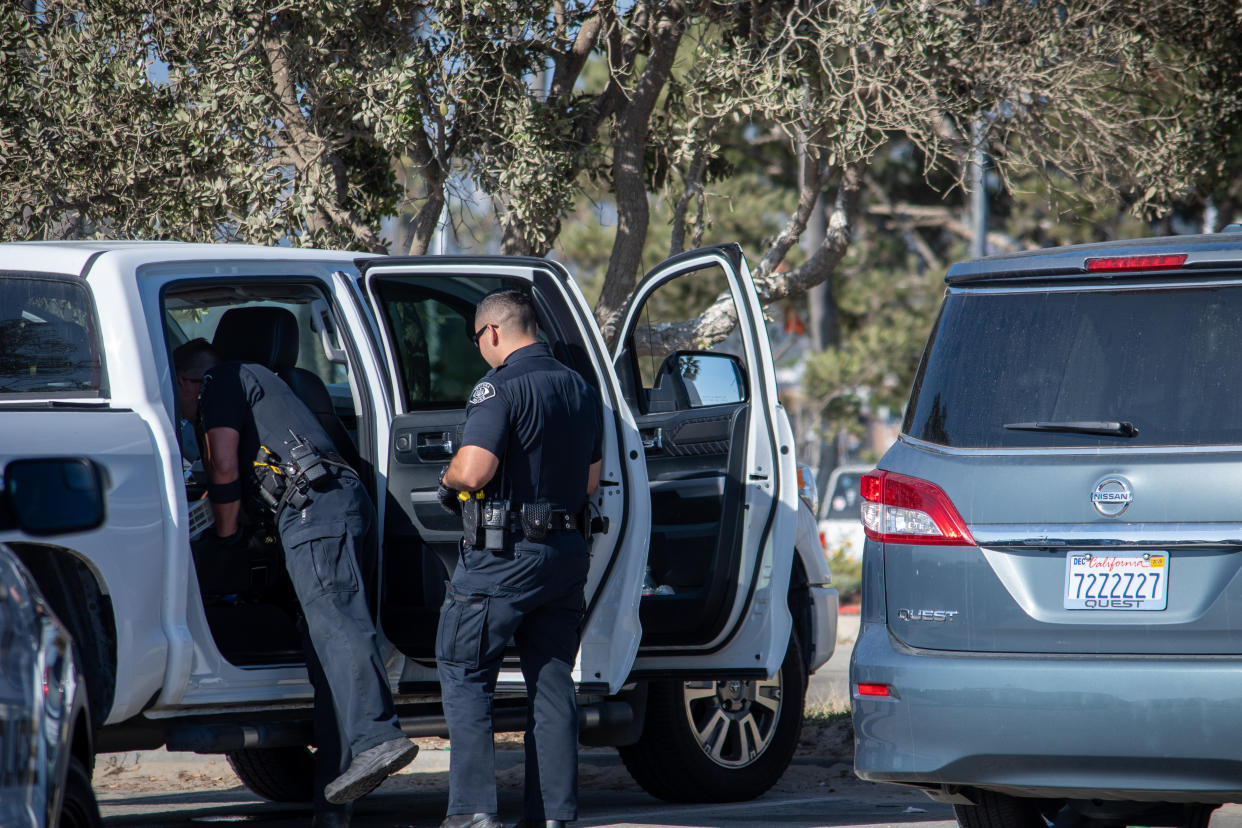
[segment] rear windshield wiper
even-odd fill
[[[1057,422],[1025,422],[1004,424],[1004,428],[1014,430],[1061,432],[1105,435],[1132,438],[1137,436],[1140,431],[1129,421],[1059,421]]]

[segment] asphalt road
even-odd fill
[[[951,807],[932,802],[919,793],[894,786],[862,783],[842,764],[799,756],[775,790],[751,802],[720,805],[674,805],[654,800],[631,783],[615,752],[584,751],[579,764],[584,783],[581,798],[579,828],[672,828],[679,825],[700,828],[825,828],[832,825],[859,828],[894,828],[901,825],[922,828],[957,828]],[[262,801],[234,784],[227,790],[177,790],[177,775],[162,774],[172,782],[147,792],[100,790],[100,798],[106,826],[185,826],[226,823],[281,828],[310,825],[311,813],[305,806],[279,805]],[[423,751],[409,770],[389,779],[379,790],[357,803],[353,828],[435,828],[443,817],[447,790],[447,751]],[[521,814],[520,750],[498,751],[498,775],[501,779],[500,806],[502,815],[511,826]],[[1210,828],[1242,828],[1242,806],[1230,805],[1215,813]],[[195,771],[181,771],[187,785],[193,786]],[[791,775],[800,779],[797,786],[786,784]],[[153,764],[144,768],[159,771]]]
[[[894,786],[864,783],[853,776],[850,766],[836,758],[800,754],[775,789],[754,801],[723,805],[672,805],[651,798],[631,781],[615,751],[583,750],[580,759],[580,828],[671,828],[678,825],[699,828],[824,828],[828,826],[852,826],[856,828],[957,828],[951,807],[932,802],[920,793]],[[149,752],[102,757],[94,778],[106,826],[194,826],[208,824],[237,824],[279,828],[310,825],[311,813],[306,807],[265,803],[238,785],[220,758]],[[413,764],[356,805],[353,828],[435,828],[443,818],[447,791],[447,750],[423,750]],[[842,614],[837,653],[810,681],[807,701],[809,710],[840,709],[848,702],[848,661],[857,627],[857,615]],[[521,814],[521,751],[499,750],[497,756],[501,814],[511,826]],[[1210,828],[1242,828],[1242,806],[1229,805],[1216,812]],[[110,774],[130,760],[142,768]],[[134,778],[149,780],[144,784],[134,784]]]
[[[808,791],[774,791],[750,802],[722,805],[673,805],[655,800],[630,783],[614,751],[583,753],[580,764],[583,778],[595,780],[582,789],[578,827],[597,826],[690,826],[811,828],[815,826],[901,826],[914,824],[936,828],[956,826],[951,809],[931,802],[920,794],[889,786],[868,785],[841,773],[840,767],[818,766],[802,757],[791,771],[823,775],[824,785],[812,782]],[[263,802],[244,789],[174,791],[167,789],[143,793],[100,791],[101,804],[106,826],[189,826],[230,823],[280,828],[309,825],[311,814],[305,806],[286,806]],[[435,828],[444,816],[447,786],[446,757],[420,755],[413,767],[422,765],[422,770],[397,775],[356,805],[354,828]],[[521,814],[521,791],[511,776],[500,792],[501,814],[511,826]],[[502,778],[521,761],[520,751],[499,751],[497,768]],[[600,776],[619,780],[611,790],[600,784]]]

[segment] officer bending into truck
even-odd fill
[[[207,531],[208,548],[243,544],[242,501],[265,504],[273,512],[288,572],[304,616],[301,622],[308,669],[315,690],[316,776],[316,823],[348,824],[347,803],[364,795],[413,759],[418,747],[400,731],[367,600],[358,559],[371,553],[375,540],[375,509],[356,472],[345,463],[312,412],[279,377],[262,365],[246,362],[222,362],[209,342],[198,338],[175,349],[173,357],[182,416],[198,424],[215,532]]]
[[[440,503],[463,517],[464,543],[441,610],[436,647],[437,662],[451,744],[449,807],[441,828],[498,828],[493,742],[492,700],[505,645],[513,638],[519,650],[531,710],[525,737],[525,816],[519,826],[558,826],[576,818],[578,719],[573,670],[585,608],[584,589],[588,571],[587,498],[598,486],[601,464],[602,407],[599,393],[536,340],[536,316],[529,296],[518,290],[499,290],[486,295],[476,308],[473,340],[492,369],[474,388],[468,400],[461,447],[441,476]]]

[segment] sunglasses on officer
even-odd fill
[[[476,349],[480,347],[480,340],[488,328],[499,327],[493,323],[487,323],[470,337]]]

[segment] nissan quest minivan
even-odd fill
[[[1242,800],[1242,349],[1242,232],[1047,249],[966,262],[949,269],[945,298],[916,375],[900,438],[861,484],[865,544],[860,634],[850,663],[857,773],[863,779],[917,786],[939,801],[953,803],[961,826],[1206,826],[1218,804]]]

